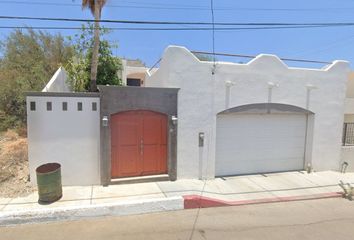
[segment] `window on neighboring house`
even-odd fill
[[[92,102],[92,111],[97,111],[97,103],[96,102]]]
[[[67,111],[68,109],[68,103],[66,102],[62,102],[62,109],[63,111]]]
[[[350,145],[354,145],[354,122],[347,122],[349,123],[344,123],[343,127],[343,131],[342,142],[343,146]]]
[[[77,105],[77,107],[78,111],[82,111],[83,107],[82,102],[78,102]]]
[[[52,102],[48,102],[46,103],[47,111],[52,111]]]
[[[139,79],[131,78],[127,78],[127,86],[141,86],[141,80]]]
[[[36,109],[36,102],[31,101],[30,104],[30,109],[31,111],[35,111]]]

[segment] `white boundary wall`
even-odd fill
[[[38,96],[27,96],[28,150],[31,182],[35,185],[36,181],[35,170],[39,165],[50,162],[57,162],[61,164],[62,180],[62,185],[83,185],[100,184],[100,116],[100,104],[99,97]],[[52,111],[47,111],[47,102],[52,102]],[[67,102],[67,111],[63,111],[62,106],[62,102]],[[94,101],[97,105],[97,111],[92,111],[92,105]],[[82,102],[82,111],[78,111],[78,102]],[[35,110],[31,111],[31,102],[35,102]]]
[[[218,113],[226,109],[243,105],[257,103],[264,103],[268,101],[268,95],[269,81],[280,85],[272,90],[272,102],[293,105],[303,108],[307,107],[307,86],[313,85],[318,88],[310,91],[309,110],[315,113],[313,131],[312,150],[307,155],[315,170],[336,170],[340,169],[341,147],[341,140],[345,107],[344,106],[348,75],[350,71],[348,62],[342,61],[336,61],[332,64],[322,69],[291,68],[274,55],[260,55],[246,64],[239,64],[218,62],[214,68],[212,62],[201,62],[186,48],[174,46],[170,46],[165,51],[158,71],[146,79],[146,87],[169,87],[180,88],[178,99],[178,130],[177,165],[178,178],[198,178],[200,169],[204,172],[202,177],[211,178],[215,177],[215,149],[216,117]],[[198,148],[198,132],[205,132],[205,148]]]

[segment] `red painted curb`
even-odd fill
[[[333,198],[342,197],[342,192],[329,192],[331,193],[326,193],[306,195],[283,197],[265,198],[248,200],[228,201],[196,195],[189,195],[183,196],[184,200],[184,209],[203,208],[213,207],[228,206],[235,206],[266,203],[285,202],[294,201],[307,200],[316,199]]]

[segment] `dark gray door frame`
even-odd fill
[[[173,117],[177,117],[177,95],[179,89],[165,88],[149,88],[143,87],[139,88],[133,87],[125,87],[99,86],[101,103],[101,109],[100,113],[101,119],[101,156],[100,167],[101,185],[108,185],[111,181],[111,136],[110,119],[111,115],[126,111],[145,110],[158,112],[168,116],[168,124],[167,128],[168,134],[168,149],[167,153],[168,173],[170,180],[174,181],[177,177],[177,122],[171,118]],[[102,120],[103,118],[107,118],[108,122],[105,125]]]

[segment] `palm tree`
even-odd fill
[[[101,11],[104,5],[106,4],[107,0],[82,0],[82,7],[85,8],[89,8],[94,16],[95,20],[94,29],[94,42],[92,54],[91,71],[91,81],[90,88],[92,92],[98,91],[97,90],[97,85],[96,81],[97,77],[98,59],[99,49],[99,45],[100,41],[99,38],[100,32],[99,34],[100,28],[99,21],[101,18]]]

